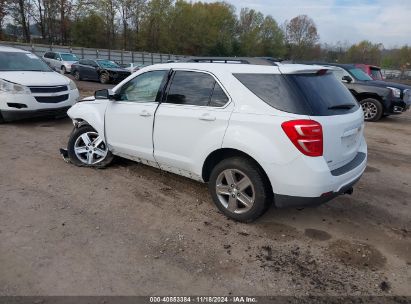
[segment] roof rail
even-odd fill
[[[207,63],[216,63],[239,64],[244,64],[265,65],[272,65],[277,66],[276,62],[277,60],[273,58],[269,57],[191,57],[186,60],[186,62]]]

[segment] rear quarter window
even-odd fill
[[[357,102],[348,89],[330,72],[322,75],[312,74],[233,74],[241,83],[262,100],[271,106],[282,111],[296,114],[318,116],[338,115],[350,113],[358,110],[359,106]]]

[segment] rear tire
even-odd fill
[[[377,100],[372,98],[366,98],[368,99],[361,100],[360,103],[362,107],[364,114],[364,120],[367,121],[374,122],[380,120],[383,114],[383,107],[380,101]]]
[[[109,75],[108,74],[104,72],[105,73],[101,73],[99,77],[100,83],[103,84],[108,84],[110,80],[109,77]]]
[[[67,73],[66,69],[63,65],[60,70],[61,74],[64,75]]]
[[[112,161],[114,157],[112,153],[108,150],[108,146],[106,144],[100,137],[96,131],[89,125],[85,125],[81,127],[74,129],[70,136],[67,148],[68,154],[70,160],[74,165],[81,166],[89,167],[102,168],[108,166]]]
[[[268,208],[271,204],[273,199],[273,194],[270,186],[264,173],[253,161],[243,157],[234,157],[223,160],[213,168],[208,185],[210,193],[218,209],[228,217],[237,221],[246,222],[250,222],[255,220],[261,216]]]
[[[80,81],[82,80],[82,78],[79,71],[75,71],[73,75],[74,75],[75,80]]]
[[[1,110],[0,112],[0,124],[4,123],[5,121],[1,113]]]

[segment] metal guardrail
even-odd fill
[[[120,50],[100,49],[65,46],[55,45],[33,44],[20,43],[4,41],[0,41],[0,45],[18,48],[29,51],[41,57],[44,53],[49,51],[73,53],[78,57],[82,59],[86,58],[89,59],[108,59],[121,64],[135,63],[146,64],[150,64],[163,63],[172,60],[180,60],[186,58],[186,56],[159,53],[137,52]]]

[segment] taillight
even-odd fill
[[[322,128],[321,124],[313,120],[293,120],[282,123],[282,127],[284,131],[291,141],[296,147],[300,151],[307,156],[316,157],[323,155],[323,135]]]

